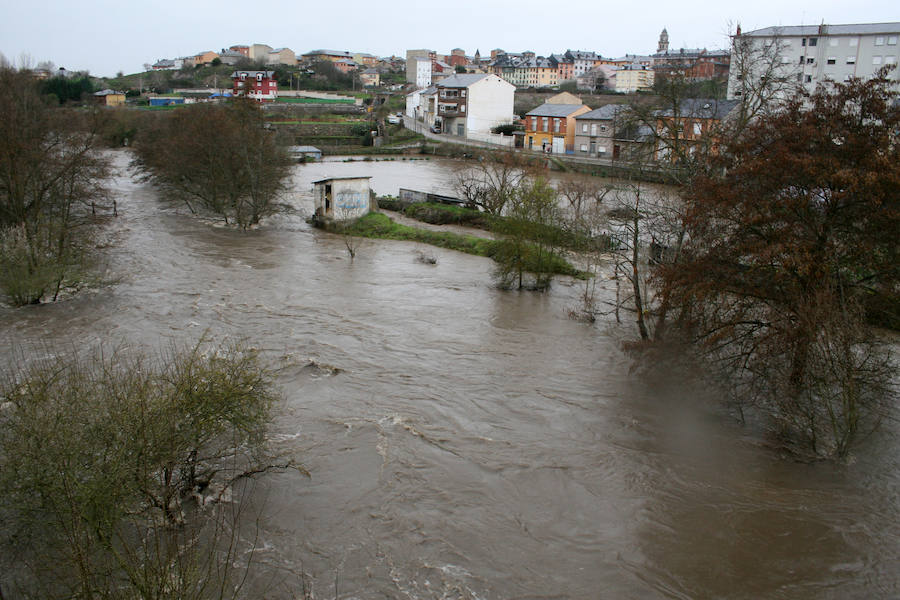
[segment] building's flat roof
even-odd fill
[[[346,176],[342,177],[332,177],[312,182],[315,184],[324,183],[330,181],[346,180],[365,179],[371,179],[371,176]]]
[[[887,22],[883,23],[848,24],[828,25],[774,26],[741,33],[745,36],[805,36],[828,35],[865,35],[881,33],[900,33],[900,22]]]

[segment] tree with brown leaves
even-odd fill
[[[680,327],[701,348],[743,407],[753,402],[774,419],[778,431],[791,445],[816,455],[845,456],[862,427],[877,421],[888,375],[886,359],[866,318],[867,306],[897,307],[900,282],[900,199],[900,112],[895,91],[885,71],[870,81],[855,80],[792,99],[781,112],[760,117],[713,159],[713,169],[695,178],[687,193],[687,246],[680,262],[662,267],[662,284],[680,313]]]

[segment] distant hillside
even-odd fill
[[[169,92],[172,88],[231,87],[230,75],[235,70],[235,66],[223,65],[217,66],[205,66],[180,70],[151,71],[126,75],[121,77],[103,78],[98,78],[98,85],[102,88],[110,88],[123,91],[140,89],[162,93]]]

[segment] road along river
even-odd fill
[[[112,183],[121,214],[111,227],[115,242],[108,250],[110,274],[121,277],[118,284],[62,302],[14,310],[0,307],[0,337],[4,351],[104,344],[153,348],[194,341],[205,332],[214,339],[245,338],[278,367],[277,383],[283,395],[271,436],[275,448],[295,453],[312,475],[268,474],[248,489],[246,536],[257,536],[256,574],[247,587],[256,597],[287,598],[299,589],[302,572],[321,598],[387,598],[900,598],[900,446],[894,421],[864,442],[848,465],[798,463],[771,450],[757,430],[739,425],[719,409],[715,391],[699,388],[677,374],[635,375],[619,344],[635,332],[630,324],[574,322],[565,313],[578,302],[579,284],[561,279],[548,294],[504,292],[492,287],[490,260],[433,248],[437,265],[419,263],[413,243],[366,240],[351,263],[340,238],[310,228],[302,219],[312,211],[311,181],[329,176],[369,175],[378,194],[396,194],[399,186],[436,192],[448,189],[453,164],[447,161],[325,162],[296,167],[289,201],[299,213],[273,217],[246,234],[192,216],[163,202],[155,190],[130,178],[125,152],[113,154],[120,171]]]

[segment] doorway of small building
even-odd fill
[[[324,193],[325,199],[324,205],[325,209],[325,214],[327,215],[331,214],[332,184],[326,184]]]
[[[533,149],[534,138],[533,136],[529,136],[528,141],[528,146],[529,150]]]
[[[564,154],[566,149],[565,144],[565,138],[561,137],[554,137],[552,144],[552,152],[555,154]]]
[[[462,137],[464,137],[465,132],[465,128],[464,124],[460,123],[458,124],[457,125],[457,136]]]
[[[620,154],[620,147],[618,144],[614,145],[613,153],[613,157],[614,159],[618,159]]]

